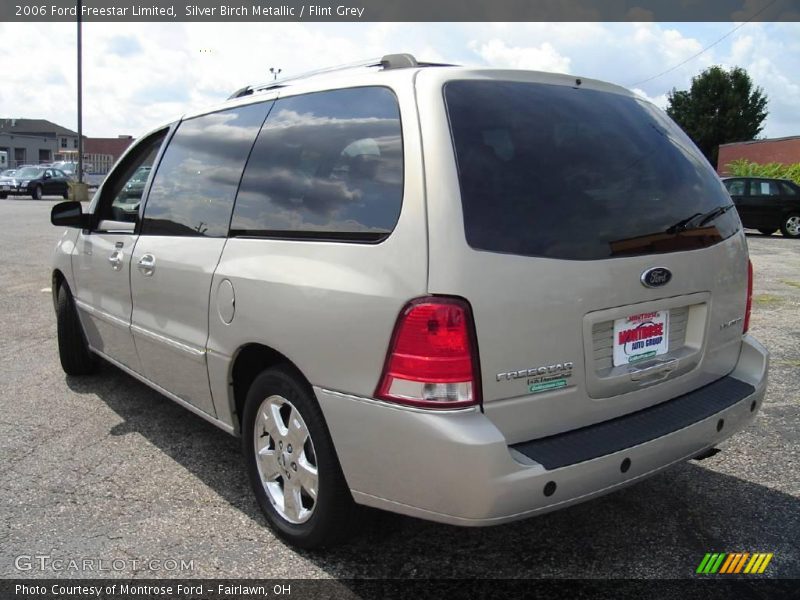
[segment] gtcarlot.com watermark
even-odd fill
[[[36,571],[41,572],[53,572],[57,573],[66,572],[92,573],[109,572],[148,571],[156,572],[160,571],[177,572],[194,571],[194,560],[176,559],[171,558],[159,559],[115,558],[104,558],[82,557],[73,558],[59,557],[46,554],[28,554],[16,556],[14,562],[15,569],[22,572]]]

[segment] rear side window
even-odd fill
[[[534,83],[472,80],[447,82],[444,92],[456,155],[466,238],[471,247],[482,250],[562,259],[587,260],[694,249],[715,243],[739,230],[735,210],[705,219],[705,213],[732,202],[714,171],[682,131],[657,108],[631,97],[586,89]]]
[[[182,122],[170,142],[158,166],[145,207],[142,235],[226,237],[236,191],[246,160],[271,104],[261,103],[213,113]]]
[[[231,235],[367,241],[378,241],[390,234],[398,219],[402,202],[403,184],[402,142],[399,109],[395,96],[388,88],[366,87],[314,93],[277,100],[258,138],[242,179],[231,224]]]

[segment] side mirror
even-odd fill
[[[44,177],[42,178],[46,180],[51,178],[50,174],[46,173],[42,176]]]
[[[82,214],[82,206],[80,202],[74,201],[66,201],[55,205],[51,210],[51,223],[56,226],[69,227],[74,227],[84,229],[90,227],[91,219],[91,214]]]

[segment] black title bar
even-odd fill
[[[182,21],[187,22],[305,21],[312,22],[535,22],[636,21],[685,22],[800,21],[800,0],[478,0],[318,0],[310,2],[299,0],[84,0],[81,18],[88,22]],[[75,21],[78,17],[75,0],[1,0],[0,5],[0,21],[15,22],[44,22]]]

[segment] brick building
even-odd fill
[[[135,139],[131,136],[127,135],[121,135],[115,138],[96,138],[88,137],[84,139],[84,157],[91,172],[99,174],[106,174]]]
[[[774,162],[785,164],[791,164],[800,163],[800,136],[789,137],[732,143],[720,145],[717,171],[721,175],[729,175],[725,165],[739,159],[745,159],[751,162],[762,164]]]

